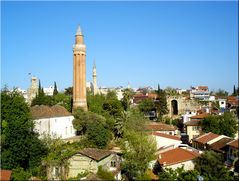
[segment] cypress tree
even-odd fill
[[[234,84],[233,90],[233,94],[231,95],[236,96],[237,94],[237,93],[235,85]]]
[[[54,87],[53,96],[57,95],[58,93],[56,82],[54,82]]]
[[[157,110],[158,114],[158,118],[161,122],[163,115],[164,115],[168,113],[167,102],[166,94],[164,90],[163,92],[162,88],[161,90],[159,85],[158,83],[158,89],[157,91],[158,97],[155,102],[155,106]]]

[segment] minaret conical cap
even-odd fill
[[[77,30],[76,35],[82,35],[82,32],[80,27],[79,24]]]

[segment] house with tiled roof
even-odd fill
[[[227,155],[226,164],[230,166],[234,166],[235,162],[239,159],[239,139],[237,139],[232,141],[231,141],[227,143],[228,147]]]
[[[176,127],[172,125],[162,123],[154,122],[150,122],[146,124],[144,130],[145,128],[145,131],[153,132],[157,132],[171,135],[176,135],[178,134],[178,130],[177,127]]]
[[[44,105],[40,105],[40,106],[37,105],[30,108],[33,120],[35,124],[34,131],[39,132],[40,136],[46,134],[51,136],[52,137],[56,137],[64,139],[72,137],[76,135],[76,131],[73,127],[73,126],[72,122],[74,118],[70,112],[69,112],[63,107],[59,105],[55,105],[51,107],[49,106]]]
[[[199,152],[193,150],[189,150],[185,148],[181,148],[177,147],[179,148],[172,149],[165,152],[159,154],[158,157],[157,161],[161,169],[170,168],[171,168],[174,170],[180,167],[184,166],[184,170],[193,170],[194,168],[194,159],[201,155],[199,153]]]
[[[98,170],[98,167],[101,166],[104,170],[112,172],[115,177],[116,180],[121,180],[120,158],[117,153],[107,150],[100,149],[94,148],[86,148],[84,149],[79,151],[68,158],[68,162],[66,179],[70,178],[75,177],[80,173],[84,173],[86,172],[96,174]],[[60,170],[63,170],[67,168],[65,168],[61,169],[53,166],[48,168],[48,179],[60,179]]]
[[[192,140],[192,144],[194,148],[201,150],[206,150],[208,149],[208,145],[210,145],[216,142],[226,136],[222,135],[215,134],[211,132],[208,133],[206,133]]]
[[[186,133],[188,136],[190,142],[192,142],[192,138],[193,139],[199,136],[200,134],[201,136],[202,130],[202,129],[200,125],[201,120],[193,119],[195,120],[191,120],[185,123],[184,124],[186,132]]]
[[[149,134],[151,135],[149,136],[152,136],[156,141],[157,145],[157,149],[169,146],[173,146],[176,147],[180,144],[182,143],[182,142],[179,136],[176,136],[162,133],[158,132],[153,132]]]
[[[12,171],[10,170],[0,170],[0,180],[3,181],[10,181],[11,179]]]

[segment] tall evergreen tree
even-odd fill
[[[1,169],[14,169],[21,166],[25,170],[31,170],[35,168],[41,164],[41,157],[46,154],[46,148],[38,138],[38,136],[33,130],[34,123],[31,119],[30,110],[24,99],[18,92],[15,91],[10,93],[6,93],[2,92],[1,95],[1,160],[2,166],[1,164]]]
[[[56,82],[54,82],[54,87],[53,96],[57,95],[58,93]]]
[[[155,106],[157,110],[158,116],[159,121],[161,121],[163,116],[164,115],[168,113],[167,102],[167,100],[165,90],[164,92],[161,88],[160,90],[160,87],[158,83],[158,89],[157,91],[158,97],[155,102]]]
[[[233,91],[233,96],[236,96],[237,92],[236,94],[236,88],[234,84]]]
[[[40,78],[39,80],[38,93],[38,95],[40,95],[42,90],[41,85]]]

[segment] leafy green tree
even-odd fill
[[[76,130],[82,134],[86,136],[86,138],[91,146],[101,148],[105,148],[111,138],[111,134],[107,124],[106,125],[106,120],[104,117],[94,113],[90,112],[85,112],[81,109],[76,109],[74,112],[74,116],[73,125]]]
[[[109,99],[105,100],[103,104],[103,108],[107,113],[115,118],[120,116],[121,112],[123,111],[123,107],[120,101],[116,99]]]
[[[58,93],[56,82],[54,82],[54,85],[53,96],[57,95]]]
[[[96,147],[101,149],[106,148],[111,138],[111,134],[109,130],[105,128],[105,127],[102,123],[98,122],[94,122],[89,124],[86,133],[86,137],[89,142],[92,146],[92,147]]]
[[[129,119],[130,113],[125,111],[123,111],[122,113],[121,111],[121,116],[117,118],[116,119],[113,132],[114,132],[114,136],[116,139],[117,140],[123,137],[123,134],[126,128],[126,125]]]
[[[88,110],[92,112],[96,113],[100,115],[104,115],[105,114],[105,110],[103,109],[103,105],[106,99],[106,97],[104,95],[100,94],[98,94],[94,95],[93,93],[89,92],[87,92],[87,100],[88,108],[89,108]]]
[[[235,179],[230,175],[230,173],[225,166],[224,163],[222,154],[214,152],[215,151],[205,151],[205,152],[201,154],[198,158],[195,159],[195,168],[200,174],[202,176],[207,180],[217,181],[222,179],[225,180],[231,180]]]
[[[31,177],[31,173],[27,172],[29,171],[24,171],[24,169],[20,167],[15,168],[17,169],[13,169],[13,174],[12,172],[11,180],[16,181],[20,181],[27,180]]]
[[[122,170],[124,170],[125,171],[128,178],[131,179],[144,175],[148,167],[148,163],[153,160],[155,159],[154,153],[156,152],[156,143],[154,139],[152,139],[143,133],[144,132],[129,131],[124,134],[124,138],[122,141],[121,147],[122,149],[124,162],[122,164]]]
[[[167,181],[171,180],[180,181],[197,181],[197,176],[200,175],[198,171],[196,170],[185,171],[183,167],[178,167],[178,168],[174,170],[171,168],[166,168],[162,171],[158,173],[159,177],[159,181]]]
[[[67,87],[69,88],[65,88],[64,94],[69,96],[73,96],[73,87]]]
[[[168,113],[167,101],[166,94],[162,89],[161,90],[159,85],[158,84],[158,89],[157,91],[158,97],[155,102],[155,106],[157,110],[158,114],[158,118],[161,122],[163,115],[164,115]]]
[[[116,91],[108,91],[107,96],[106,94],[106,99],[114,100],[118,100],[117,97]]]
[[[123,96],[122,103],[124,107],[124,111],[125,109],[127,111],[130,107],[132,97],[133,99],[134,94],[133,90],[129,88],[127,88],[123,90]]]
[[[14,91],[8,93],[2,92],[1,95],[1,156],[1,162],[2,160],[1,169],[14,169],[20,167],[26,170],[32,170],[37,167],[41,164],[41,158],[46,154],[47,150],[43,143],[38,139],[38,135],[33,130],[34,123],[31,118],[30,110],[24,99],[18,92]]]
[[[218,134],[225,135],[230,137],[234,137],[236,132],[237,132],[237,124],[236,117],[233,113],[229,112],[226,112],[222,115],[212,115],[207,117],[203,120],[201,124],[202,126],[202,130],[205,132],[212,132],[216,134]]]
[[[58,93],[57,95],[53,96],[53,105],[56,105],[57,104],[62,106],[68,110],[70,112],[72,112],[72,97],[64,94],[65,93]]]
[[[146,113],[155,109],[155,107],[154,102],[150,99],[146,99],[142,100],[139,104],[138,107],[141,112]]]
[[[66,180],[66,172],[65,172],[68,165],[68,158],[73,155],[78,151],[83,148],[83,145],[79,143],[78,144],[66,142],[63,141],[59,138],[52,138],[48,135],[44,135],[42,138],[42,142],[46,145],[48,149],[48,153],[47,154],[42,160],[42,167],[41,178],[44,178],[45,181],[46,179],[46,175],[47,171],[46,169],[52,166],[58,167],[60,170],[60,176],[62,179],[60,180]]]

